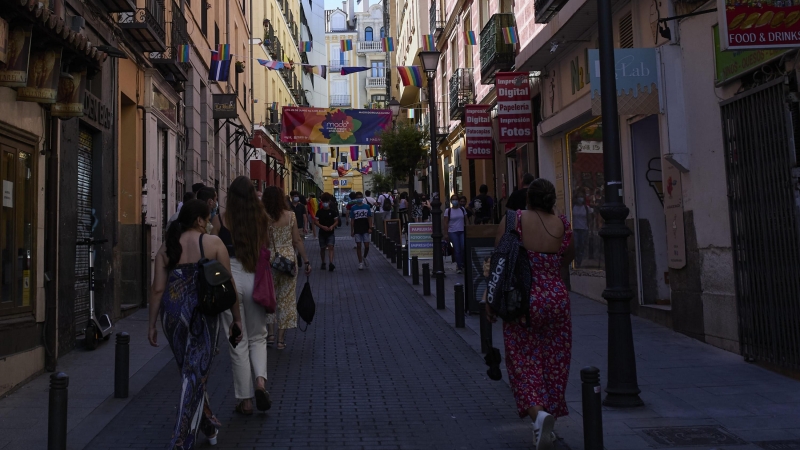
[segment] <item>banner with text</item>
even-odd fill
[[[781,48],[794,48],[800,45],[800,4],[789,1],[761,2],[744,2],[737,0],[718,0],[718,10],[720,29],[720,45],[722,50],[768,49]]]
[[[491,117],[490,111],[486,105],[465,105],[466,132],[466,159],[492,159],[492,150],[493,146]]]
[[[496,76],[498,123],[499,127],[499,143],[521,143],[532,142],[534,138],[534,129],[532,117],[531,91],[527,72],[498,72]]]
[[[659,72],[655,48],[626,48],[622,49],[614,49],[615,67],[618,111],[620,115],[658,114],[660,110],[660,103],[658,90],[659,82]],[[595,49],[588,49],[588,61],[590,77],[592,113],[596,116],[601,116],[600,74],[599,51]]]
[[[301,107],[283,107],[281,141],[285,143],[343,145],[368,145],[381,143],[380,134],[383,130],[388,129],[392,126],[392,112],[387,109],[348,109]]]

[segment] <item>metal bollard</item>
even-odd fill
[[[436,301],[438,310],[446,310],[445,299],[445,292],[444,273],[440,271],[435,274],[436,280]]]
[[[395,248],[396,262],[396,268],[398,269],[402,269],[403,267],[403,247],[402,245],[398,243]]]
[[[426,296],[431,295],[431,264],[426,263],[422,265],[422,295]]]
[[[603,450],[603,434],[601,404],[602,406],[599,368],[590,366],[581,369],[580,376],[582,383],[582,403],[584,438],[584,446],[585,450]]]
[[[116,333],[115,360],[114,389],[114,398],[128,398],[129,386],[129,371],[130,337],[128,333],[124,332]]]
[[[410,276],[409,255],[408,243],[407,245],[403,246],[402,254],[403,258],[403,262],[402,267],[404,276]]]
[[[419,269],[418,258],[419,257],[415,256],[411,258],[411,267],[410,267],[412,279],[412,285],[419,285]]]
[[[463,284],[458,283],[454,285],[455,297],[455,328],[464,328],[465,326],[464,296]]]
[[[48,450],[65,450],[67,447],[67,428],[68,390],[69,376],[61,371],[50,376],[50,384],[48,414]]]
[[[389,251],[388,256],[392,264],[396,263],[396,255],[395,253],[396,245],[393,240],[390,240],[388,245],[388,249]]]

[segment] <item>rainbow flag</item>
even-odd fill
[[[394,43],[394,39],[391,37],[387,37],[382,39],[382,44],[383,50],[384,52],[388,52],[395,51]]]
[[[365,153],[367,158],[374,158],[376,153],[376,145],[369,145]]]
[[[178,48],[177,61],[180,62],[190,62],[190,45],[179,45]]]
[[[352,39],[347,39],[345,40],[340,40],[340,48],[341,52],[352,51],[353,49]]]
[[[350,157],[351,161],[355,161],[354,162],[359,160],[359,147],[357,146],[350,146]]]
[[[472,46],[477,45],[477,43],[476,36],[474,31],[465,31],[464,33],[465,41],[466,45],[470,45]]]
[[[219,44],[217,47],[218,59],[222,61],[231,59],[230,46],[230,44]]]
[[[312,51],[312,42],[308,41],[308,42],[304,41],[300,41],[298,48],[300,53],[308,52]]]
[[[518,42],[517,36],[516,32],[515,27],[508,27],[506,28],[502,28],[502,33],[505,44],[517,44]]]
[[[411,108],[407,110],[408,118],[411,119],[415,118],[415,109],[413,108]]]
[[[422,87],[422,77],[420,69],[418,66],[397,66],[398,72],[404,86],[409,86]]]
[[[433,35],[423,35],[422,38],[422,47],[423,51],[431,51],[435,50],[435,46],[434,39]]]
[[[321,154],[320,155],[320,162],[323,163],[328,163],[329,161],[329,153],[323,153]]]
[[[271,109],[277,111],[278,109],[278,102],[272,102],[272,104]]]

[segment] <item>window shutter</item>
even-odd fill
[[[618,32],[619,34],[619,48],[634,48],[633,36],[632,17],[632,13],[629,13],[622,17],[619,22]]]

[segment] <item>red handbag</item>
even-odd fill
[[[262,246],[256,266],[253,294],[253,301],[265,308],[267,314],[271,314],[275,313],[276,307],[276,299],[274,290],[274,286],[270,261],[270,250]]]

